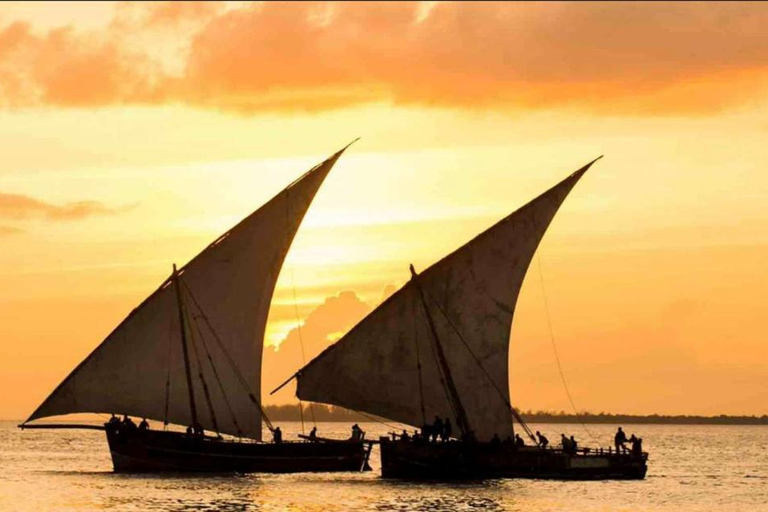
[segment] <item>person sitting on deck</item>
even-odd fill
[[[441,434],[441,441],[446,442],[450,439],[452,431],[452,427],[451,423],[450,418],[446,418],[444,423],[443,426]]]
[[[309,437],[311,439],[315,439],[317,436],[317,428],[315,425],[310,432]]]
[[[149,425],[146,419],[147,418],[143,418],[139,425],[139,430],[149,430]]]
[[[126,415],[125,414],[121,423],[123,427],[131,428],[135,428],[136,426],[132,419]]]
[[[561,433],[561,439],[562,451],[568,453],[570,452],[570,440],[564,435],[566,434]]]
[[[631,451],[632,455],[642,455],[642,439],[638,438],[633,434],[632,434],[629,440],[631,444]]]
[[[519,434],[515,434],[515,446],[519,448],[525,446],[525,442],[524,442],[523,438],[520,437]]]
[[[438,437],[442,434],[443,428],[443,422],[437,414],[432,426],[432,440],[437,443]]]
[[[549,443],[548,439],[538,431],[536,431],[536,435],[538,439],[539,443],[539,445],[542,449],[546,449]]]
[[[494,434],[490,442],[491,445],[497,447],[501,445],[501,440],[497,433],[494,433]]]
[[[570,437],[570,447],[571,453],[575,454],[577,452],[578,446],[578,445],[573,435],[571,436]]]
[[[360,441],[364,439],[365,432],[360,428],[358,424],[354,424],[352,427],[352,434],[350,439],[353,441]]]
[[[402,441],[409,441],[410,439],[410,438],[406,430],[404,429],[403,429],[400,437]]]
[[[622,427],[618,427],[618,430],[616,434],[614,439],[615,443],[616,453],[626,452],[627,450],[625,444],[627,441],[626,435],[622,429]]]
[[[273,436],[273,443],[278,444],[282,443],[283,442],[281,429],[278,425],[272,432]]]

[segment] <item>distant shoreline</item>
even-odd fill
[[[739,415],[718,415],[714,416],[692,415],[662,415],[658,414],[644,415],[600,413],[583,413],[579,415],[562,412],[538,411],[518,411],[527,423],[558,424],[609,424],[613,425],[628,424],[693,425],[745,425],[768,426],[768,415],[757,416]],[[341,408],[319,404],[303,404],[303,421],[309,423],[314,422],[336,422],[347,423],[378,422],[390,425],[398,423],[390,420]],[[266,405],[264,409],[268,418],[273,422],[302,421],[302,413],[297,405]],[[88,419],[92,415],[84,414],[78,419],[69,419],[70,423],[93,423],[93,419],[106,422],[105,415]],[[23,420],[0,419],[0,421],[20,424]]]
[[[736,416],[724,415],[710,416],[688,415],[640,415],[597,413],[568,414],[563,412],[531,411],[521,411],[520,414],[527,423],[555,423],[622,424],[663,424],[686,425],[768,425],[768,415],[756,416]],[[336,407],[314,404],[310,407],[309,403],[303,406],[303,417],[305,422],[315,421],[326,422],[353,422],[380,421],[384,423],[392,423],[391,421]],[[302,421],[302,415],[298,405],[269,405],[264,407],[267,415],[272,421]]]

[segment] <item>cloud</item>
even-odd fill
[[[280,343],[279,349],[270,346],[264,347],[263,384],[265,390],[270,391],[303,365],[304,362],[308,362],[364,317],[371,310],[370,306],[358,298],[354,291],[344,291],[335,296],[329,297],[309,314],[300,327],[293,328]]]
[[[0,237],[22,233],[23,231],[22,229],[10,226],[8,226],[0,225]]]
[[[0,93],[4,107],[45,105],[86,106],[177,103],[249,114],[277,110],[323,110],[383,101],[399,104],[474,109],[521,109],[576,107],[604,113],[658,114],[711,113],[759,98],[768,91],[768,4],[750,3],[437,3],[262,3],[222,6],[218,4],[163,3],[122,6],[111,25],[101,33],[80,33],[69,27],[39,35],[23,23],[13,23],[0,31]]]
[[[44,218],[55,221],[80,219],[95,216],[112,215],[126,211],[130,207],[110,208],[97,201],[85,201],[73,202],[62,205],[57,205],[39,200],[28,196],[17,194],[6,194],[0,192],[0,218],[14,220],[23,220],[33,218]],[[0,232],[4,229],[14,230],[16,228],[0,228]]]

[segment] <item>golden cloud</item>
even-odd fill
[[[120,213],[127,210],[127,208],[110,208],[99,202],[90,200],[74,202],[61,205],[51,204],[25,195],[0,193],[0,218],[14,220],[21,220],[40,217],[52,220],[73,220],[102,215],[110,215]],[[1,229],[5,234],[17,232],[16,228],[10,228],[6,227]]]
[[[382,101],[410,105],[482,109],[577,107],[608,113],[653,114],[710,113],[761,97],[768,89],[768,4],[736,3],[436,3],[257,3],[225,8],[217,4],[161,3],[124,6],[116,11],[115,21],[100,33],[81,33],[70,27],[39,34],[23,23],[12,23],[0,31],[0,99],[7,108],[45,105],[91,107],[120,104],[151,104],[174,103],[246,113],[297,109],[314,111]]]

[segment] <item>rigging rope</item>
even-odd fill
[[[514,417],[520,424],[523,428],[528,436],[538,445],[538,441],[530,429],[519,414],[508,400],[497,384],[492,378],[482,364],[480,360],[471,348],[466,340],[443,309],[440,304],[427,294],[427,295],[437,307],[437,308],[446,320],[451,328],[457,335],[476,363],[502,399],[508,407]]]
[[[373,422],[378,423],[387,427],[396,430],[399,428],[380,419],[375,416],[370,415],[364,412],[357,410],[354,411],[358,413]]]
[[[198,369],[198,377],[201,382],[209,411],[215,432],[219,435],[220,433],[214,407],[211,398],[208,386],[203,374],[203,367],[200,358],[196,340],[195,339],[194,332],[190,327],[189,331],[196,362]],[[184,321],[187,326],[192,327],[185,307],[184,312]]]
[[[416,353],[418,377],[420,397],[420,403],[422,419],[422,424],[425,425],[427,424],[425,409],[424,392],[423,385],[422,370],[419,347],[418,326],[418,319],[417,315],[414,315],[414,333]]]
[[[168,343],[167,368],[167,374],[165,392],[164,422],[164,428],[167,428],[168,424],[169,405],[169,401],[171,377],[171,358],[172,352],[171,348],[172,340],[172,327],[169,322]]]
[[[297,324],[297,328],[301,352],[302,358],[302,366],[306,366],[306,359],[301,327],[301,323],[299,319],[299,315],[296,294],[296,288],[295,286],[293,269],[291,269],[291,280],[294,304],[294,310]],[[310,401],[309,405],[310,413],[314,427],[317,427],[313,405]],[[304,433],[304,429],[303,408],[302,410],[301,400],[299,400],[299,404],[301,413],[302,429],[302,433]]]
[[[237,419],[226,392],[222,381],[214,363],[203,334],[199,324],[197,321],[197,316],[193,314],[191,323],[193,323],[197,331],[200,338],[207,358],[222,395],[224,402],[232,420],[233,424],[238,432],[238,436],[242,436],[242,431],[237,421]]]
[[[215,340],[222,351],[239,382],[244,389],[252,403],[259,409],[263,419],[269,430],[273,432],[274,428],[259,400],[255,396],[239,370],[235,362],[227,350],[225,346],[197,301],[194,295],[184,281],[180,280],[187,291],[190,297],[200,313],[206,325],[213,335]]]
[[[433,343],[430,343],[430,347],[434,358],[436,367],[438,371],[438,375],[445,394],[446,400],[460,430],[462,435],[470,433],[465,431],[459,419],[460,417],[459,409],[460,405],[455,403],[451,396],[451,394],[444,370],[441,366],[436,345],[439,341],[436,337],[436,333],[432,332]],[[419,296],[423,299],[420,302],[428,323],[429,322],[426,299],[426,293],[422,291]]]
[[[579,413],[569,389],[567,385],[555,341],[555,339],[544,282],[541,262],[541,258],[537,256],[537,262],[546,316],[551,342],[560,377],[568,399],[573,410],[581,425],[592,441],[597,442],[596,438],[586,426],[581,415]]]

